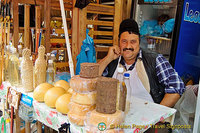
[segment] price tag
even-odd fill
[[[9,87],[7,92],[6,103],[9,103],[12,107],[13,105],[14,109],[18,109],[21,96],[21,94],[22,93],[18,92],[10,87]]]

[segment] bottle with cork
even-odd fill
[[[53,66],[53,60],[48,60],[48,67],[46,75],[46,80],[49,84],[53,84],[55,80],[55,76],[56,74],[55,70]]]

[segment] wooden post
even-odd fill
[[[30,125],[31,127],[30,122],[25,122],[25,133],[31,133],[31,132]]]
[[[121,11],[123,4],[122,5],[123,1],[122,3],[123,0],[115,0],[115,10],[114,21],[113,36],[113,45],[118,45],[118,38],[119,30],[119,26],[122,20],[122,9]]]
[[[35,15],[36,13],[35,17],[35,21],[36,35],[36,52],[37,54],[38,46],[39,45],[37,45],[39,41],[37,40],[39,40],[39,36],[41,25],[41,15],[40,6],[35,6]]]
[[[18,4],[18,0],[14,0],[12,1],[13,7],[13,32],[14,30],[13,35],[13,44],[16,48],[17,47],[19,40],[19,11]]]
[[[20,133],[21,132],[20,129],[20,118],[18,114],[18,110],[16,108],[15,111],[15,117],[16,115],[15,122],[15,126],[16,124],[15,129],[16,133]]]
[[[42,123],[38,121],[37,122],[37,133],[42,133]]]
[[[50,17],[50,10],[51,6],[50,8],[51,4],[51,0],[45,0],[44,9],[44,14],[45,12],[44,16],[45,28],[45,36],[44,40],[45,38],[45,43],[44,43],[46,50],[47,53],[51,52],[50,51],[50,44],[51,46],[50,39],[50,20],[51,22]]]
[[[25,23],[24,27],[25,25],[24,30],[24,40],[25,48],[29,48],[30,50],[30,5],[25,5],[25,12],[24,23]]]

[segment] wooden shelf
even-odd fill
[[[51,52],[53,50],[67,50],[67,48],[50,48]]]
[[[163,37],[151,36],[146,36],[146,38],[158,39],[159,40],[171,41],[171,39],[169,38]]]
[[[62,17],[51,17],[51,21],[52,20],[62,21]],[[71,21],[73,19],[71,18],[66,18],[67,21]]]
[[[108,52],[109,48],[109,46],[96,46],[95,50],[96,48],[96,52]]]

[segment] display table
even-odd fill
[[[130,111],[127,115],[126,113],[125,122],[120,125],[122,127],[119,127],[124,129],[125,133],[142,132],[146,131],[149,128],[158,122],[163,120],[171,116],[174,118],[174,117],[176,110],[172,108],[170,108],[157,104],[149,102],[136,98],[132,98],[130,107]],[[47,107],[44,103],[40,103],[34,100],[33,103],[34,112],[35,112],[34,118],[47,126],[56,130],[57,132],[62,123],[70,123],[68,119],[67,115],[63,115],[54,109]],[[3,82],[2,86],[0,88],[0,98],[2,99],[6,99],[7,87],[11,85],[7,82]],[[84,127],[80,127],[75,125],[71,123],[70,127],[72,133],[85,133],[85,131]],[[31,97],[33,96],[33,93],[24,93],[23,90],[24,89],[13,87],[15,89]],[[172,122],[173,124],[173,120],[172,118]]]

